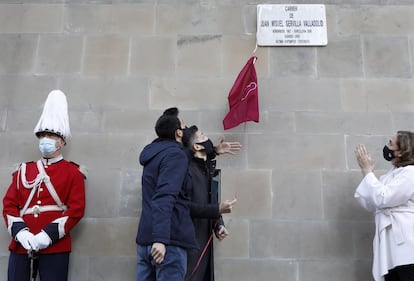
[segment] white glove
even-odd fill
[[[15,237],[18,242],[28,251],[36,250],[32,248],[34,247],[37,248],[37,244],[35,240],[35,236],[29,231],[27,229],[23,229],[17,233],[16,237]]]
[[[35,243],[37,247],[37,249],[32,249],[36,251],[41,250],[46,248],[52,244],[52,240],[51,239],[46,232],[42,231],[40,232],[34,236]]]

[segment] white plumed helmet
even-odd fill
[[[49,94],[45,102],[42,114],[37,124],[34,129],[34,132],[36,136],[43,132],[47,132],[55,134],[62,138],[65,142],[71,136],[69,122],[68,111],[68,107],[67,100],[65,95],[62,91],[58,90],[52,90]]]

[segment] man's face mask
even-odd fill
[[[394,151],[390,149],[386,144],[383,149],[383,156],[386,161],[390,161],[394,159],[395,157],[394,153],[393,153]]]
[[[209,155],[213,153],[214,153],[215,149],[213,144],[211,140],[209,139],[203,142],[198,143],[196,144],[201,145],[203,146],[205,151],[207,155]]]
[[[48,156],[56,152],[57,148],[56,147],[56,140],[51,138],[44,137],[39,140],[39,149],[42,155],[47,156]]]

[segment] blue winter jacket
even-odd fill
[[[191,187],[188,169],[188,158],[185,153],[181,144],[173,140],[161,139],[157,139],[145,147],[140,155],[140,164],[143,165],[142,182],[142,210],[137,232],[136,243],[140,245],[151,245],[156,242],[186,248],[198,248],[193,225],[190,214],[189,205],[189,201],[186,195],[186,188]]]

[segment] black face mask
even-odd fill
[[[393,152],[394,152],[393,150],[389,149],[387,145],[385,145],[383,149],[383,156],[386,161],[390,161],[394,159],[395,157]]]
[[[198,143],[196,144],[201,145],[203,146],[205,151],[207,155],[209,155],[213,153],[214,153],[215,149],[213,144],[211,140],[209,139],[203,142]]]

